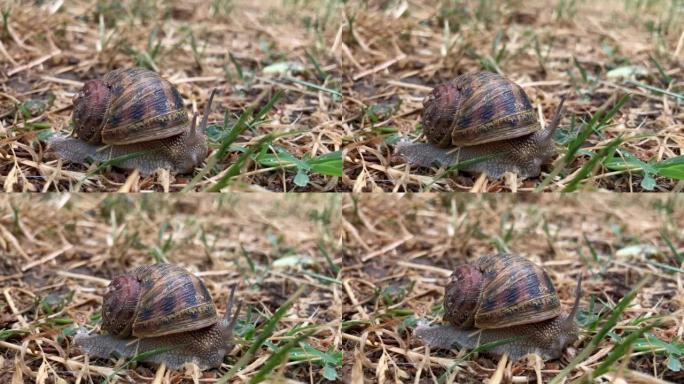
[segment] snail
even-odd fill
[[[564,99],[560,103],[551,124],[542,129],[535,112],[525,92],[519,85],[500,75],[487,72],[462,74],[453,81],[439,85],[423,101],[424,108],[422,115],[423,131],[429,143],[411,143],[404,141],[397,145],[395,152],[411,164],[423,167],[429,167],[434,164],[450,166],[462,163],[459,169],[468,172],[481,172],[498,179],[506,172],[515,172],[522,178],[537,177],[541,171],[541,165],[547,162],[554,153],[553,135],[560,121]]]
[[[482,257],[471,264],[461,265],[453,272],[445,289],[444,306],[444,319],[450,324],[433,326],[419,325],[414,333],[430,347],[449,349],[455,344],[468,349],[473,349],[484,344],[500,341],[505,342],[487,351],[495,355],[507,354],[513,361],[533,352],[545,359],[559,359],[565,348],[577,339],[578,329],[575,319],[581,294],[581,274],[578,279],[573,308],[568,312],[563,312],[555,289],[549,277],[542,268],[523,257],[511,254],[499,254]]]
[[[73,110],[74,136],[55,135],[49,139],[48,146],[56,151],[60,157],[72,162],[81,163],[88,159],[104,161],[116,158],[116,166],[125,169],[138,169],[144,174],[150,174],[161,168],[168,169],[178,173],[189,173],[206,158],[208,151],[205,130],[214,93],[212,92],[207,104],[201,125],[197,127],[197,114],[190,123],[180,94],[172,84],[154,72],[143,68],[129,68],[111,71],[99,79],[88,81],[73,98]]]
[[[113,352],[128,358],[146,352],[152,352],[143,361],[163,363],[174,369],[179,369],[186,363],[194,363],[201,369],[214,368],[220,366],[226,353],[232,349],[232,334],[241,306],[240,302],[234,316],[231,315],[235,288],[231,291],[224,318],[219,318],[210,294],[201,280],[183,268],[169,264],[153,264],[139,267],[112,280],[107,289],[103,299],[101,328],[110,335],[89,335],[82,332],[77,333],[74,340],[88,355],[107,359]]]

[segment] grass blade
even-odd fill
[[[257,351],[273,333],[277,324],[280,320],[284,316],[300,295],[304,292],[305,286],[301,286],[273,315],[263,326],[261,333],[246,352],[227,373],[216,382],[218,384],[224,384],[226,383],[237,374],[237,372],[249,362]]]
[[[580,169],[572,180],[563,188],[562,192],[575,192],[580,182],[585,179],[598,163],[612,155],[620,144],[622,143],[622,137],[620,136],[613,140],[597,154],[592,158]]]
[[[204,192],[219,192],[229,184],[232,178],[239,174],[242,167],[248,158],[252,156],[255,153],[260,151],[262,147],[271,143],[276,136],[269,134],[262,138],[256,143],[248,148],[228,169],[218,182],[208,187]]]
[[[622,313],[626,310],[627,306],[633,301],[639,291],[651,280],[650,275],[640,281],[636,286],[621,299],[612,311],[608,312],[609,314],[604,325],[594,336],[583,350],[560,372],[548,384],[559,384],[564,380],[577,365],[589,357],[609,331],[613,329]]]
[[[571,164],[580,148],[592,133],[600,131],[607,123],[630,99],[630,95],[625,95],[606,113],[600,110],[595,113],[590,120],[580,131],[576,136],[568,145],[568,149],[563,157],[555,162],[555,166],[550,174],[535,188],[535,192],[542,192],[560,173],[563,170]]]
[[[271,376],[271,372],[277,367],[287,362],[290,351],[315,332],[313,329],[291,340],[281,347],[272,355],[267,359],[257,373],[249,380],[248,384],[254,384],[259,383]]]
[[[609,355],[592,371],[588,372],[575,382],[592,383],[595,379],[608,372],[613,364],[626,355],[629,351],[634,343],[646,332],[653,328],[656,324],[652,324],[633,332],[612,349]]]

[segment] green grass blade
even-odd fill
[[[300,287],[273,315],[263,326],[260,334],[247,351],[225,375],[216,382],[218,384],[224,384],[236,375],[238,371],[250,361],[258,349],[261,348],[266,341],[273,333],[277,324],[303,292],[306,286],[300,286]]]
[[[668,246],[668,247],[672,253],[679,263],[684,263],[684,255],[680,254],[675,247],[667,234],[662,230],[661,229],[660,234],[661,236]]]
[[[290,351],[300,343],[314,333],[316,331],[312,330],[291,340],[281,347],[272,355],[267,359],[257,373],[249,380],[248,384],[256,384],[261,382],[270,377],[273,370],[277,367],[287,362]]]
[[[252,156],[255,153],[260,151],[262,147],[270,144],[273,140],[275,136],[270,134],[262,138],[256,143],[248,148],[228,169],[218,182],[208,187],[204,192],[219,192],[229,184],[233,177],[234,177],[240,173],[242,167],[248,158]]]
[[[249,125],[251,127],[260,122],[265,115],[272,109],[276,102],[280,100],[284,96],[285,92],[282,90],[278,90],[263,108],[259,110],[259,111],[255,116],[253,120]]]
[[[310,167],[313,172],[325,175],[333,176],[342,177],[343,173],[343,166],[342,151],[335,151],[317,157],[307,161]]]
[[[246,121],[252,114],[252,109],[250,108],[241,114],[238,120],[234,125],[230,132],[222,138],[221,143],[218,150],[207,160],[207,164],[193,178],[182,190],[182,192],[186,192],[191,191],[198,182],[212,170],[213,170],[219,160],[223,159],[229,147],[235,140],[247,127]],[[227,113],[224,117],[224,127],[227,127]]]
[[[598,163],[612,155],[620,144],[622,143],[622,137],[620,136],[613,140],[597,154],[586,163],[584,165],[577,173],[573,179],[563,188],[562,192],[574,192],[577,188],[580,182],[585,179]]]
[[[589,384],[595,381],[594,380],[609,371],[612,365],[627,354],[631,348],[632,345],[646,332],[653,328],[654,324],[644,327],[632,333],[615,346],[607,357],[592,371],[588,372],[575,382],[580,382]]]
[[[636,286],[621,299],[612,311],[608,312],[609,314],[604,325],[594,336],[583,350],[560,372],[548,384],[558,384],[564,381],[567,376],[574,370],[576,366],[589,357],[609,331],[612,330],[617,323],[619,318],[626,309],[629,304],[633,301],[639,291],[651,280],[650,275],[640,281]]]
[[[641,88],[646,89],[652,92],[661,94],[669,96],[680,100],[684,100],[684,95],[659,88],[649,85],[638,82],[632,80],[628,80],[627,83],[634,85]]]
[[[291,82],[306,86],[307,87],[316,90],[329,93],[336,96],[341,97],[344,95],[339,91],[328,88],[309,82],[291,77],[284,77],[283,79]]]
[[[575,138],[568,143],[568,149],[563,157],[556,162],[552,171],[535,189],[535,192],[542,192],[560,173],[560,172],[571,164],[580,148],[592,133],[600,130],[630,99],[630,95],[625,95],[605,114],[600,110],[595,113],[590,120],[578,133]]]

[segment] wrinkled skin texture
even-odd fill
[[[142,174],[153,174],[157,169],[168,169],[177,173],[189,173],[205,159],[208,153],[205,130],[213,93],[208,102],[202,124],[197,128],[195,118],[190,124],[180,94],[172,85],[153,72],[139,68],[114,70],[100,79],[88,81],[74,99],[74,136],[55,135],[49,139],[48,146],[62,158],[75,163],[84,163],[89,160],[105,161],[124,156],[113,165],[125,169],[139,169]]]
[[[422,121],[427,143],[417,143],[401,142],[396,146],[395,153],[413,165],[422,167],[459,165],[458,169],[467,172],[484,173],[493,178],[500,178],[506,172],[516,173],[522,178],[536,177],[540,174],[542,165],[548,162],[555,152],[553,136],[560,120],[562,101],[557,110],[553,122],[542,129],[538,122],[534,111],[525,93],[519,86],[496,74],[481,72],[460,76],[452,82],[437,86],[425,100]]]
[[[159,169],[168,169],[177,173],[191,173],[206,157],[208,153],[208,148],[205,135],[199,132],[190,132],[153,142],[120,145],[102,146],[90,144],[76,138],[56,135],[49,139],[49,147],[57,152],[60,157],[75,163],[84,163],[88,160],[105,161],[125,155],[136,155],[116,162],[115,166],[124,169],[137,169],[144,175],[152,174]]]
[[[483,330],[471,329],[464,330],[456,328],[452,325],[420,326],[415,329],[414,334],[432,348],[451,349],[455,344],[468,349],[473,349],[483,344],[503,340],[512,339],[510,343],[500,345],[486,351],[495,355],[507,354],[513,360],[519,360],[528,354],[537,353],[543,360],[557,359],[561,357],[566,347],[577,340],[578,327],[573,320],[562,316],[557,318],[534,324],[513,326],[508,328]]]
[[[194,363],[202,370],[220,366],[226,353],[232,349],[232,327],[229,322],[224,321],[209,327],[198,330],[151,338],[136,339],[132,338],[123,338],[110,335],[89,335],[80,333],[75,336],[74,342],[81,347],[86,354],[93,357],[108,358],[114,353],[129,358],[143,352],[147,352],[161,348],[170,350],[147,357],[144,361],[154,363],[164,363],[172,369],[180,369],[185,363]]]

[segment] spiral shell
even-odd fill
[[[424,132],[429,142],[440,147],[457,146],[471,146],[525,136],[540,130],[541,128],[534,110],[525,92],[519,85],[500,75],[487,72],[462,74],[452,82],[438,85],[424,101],[423,120]]]
[[[495,329],[539,322],[557,317],[561,314],[561,306],[555,289],[548,275],[541,267],[522,257],[510,254],[499,254],[482,257],[474,263],[460,266],[453,273],[447,286],[444,302],[446,320],[456,327],[463,328]]]
[[[189,121],[180,94],[172,84],[154,72],[143,68],[129,68],[115,70],[108,73],[101,79],[89,81],[84,86],[83,90],[75,96],[73,119],[77,136],[90,144],[108,144],[123,145],[167,138],[180,134],[187,130]]]
[[[210,294],[201,280],[184,269],[170,264],[155,264],[138,267],[130,273],[114,278],[104,296],[103,307],[103,321],[102,328],[110,333],[122,336],[153,337],[201,329],[217,323],[218,319],[215,306]]]

